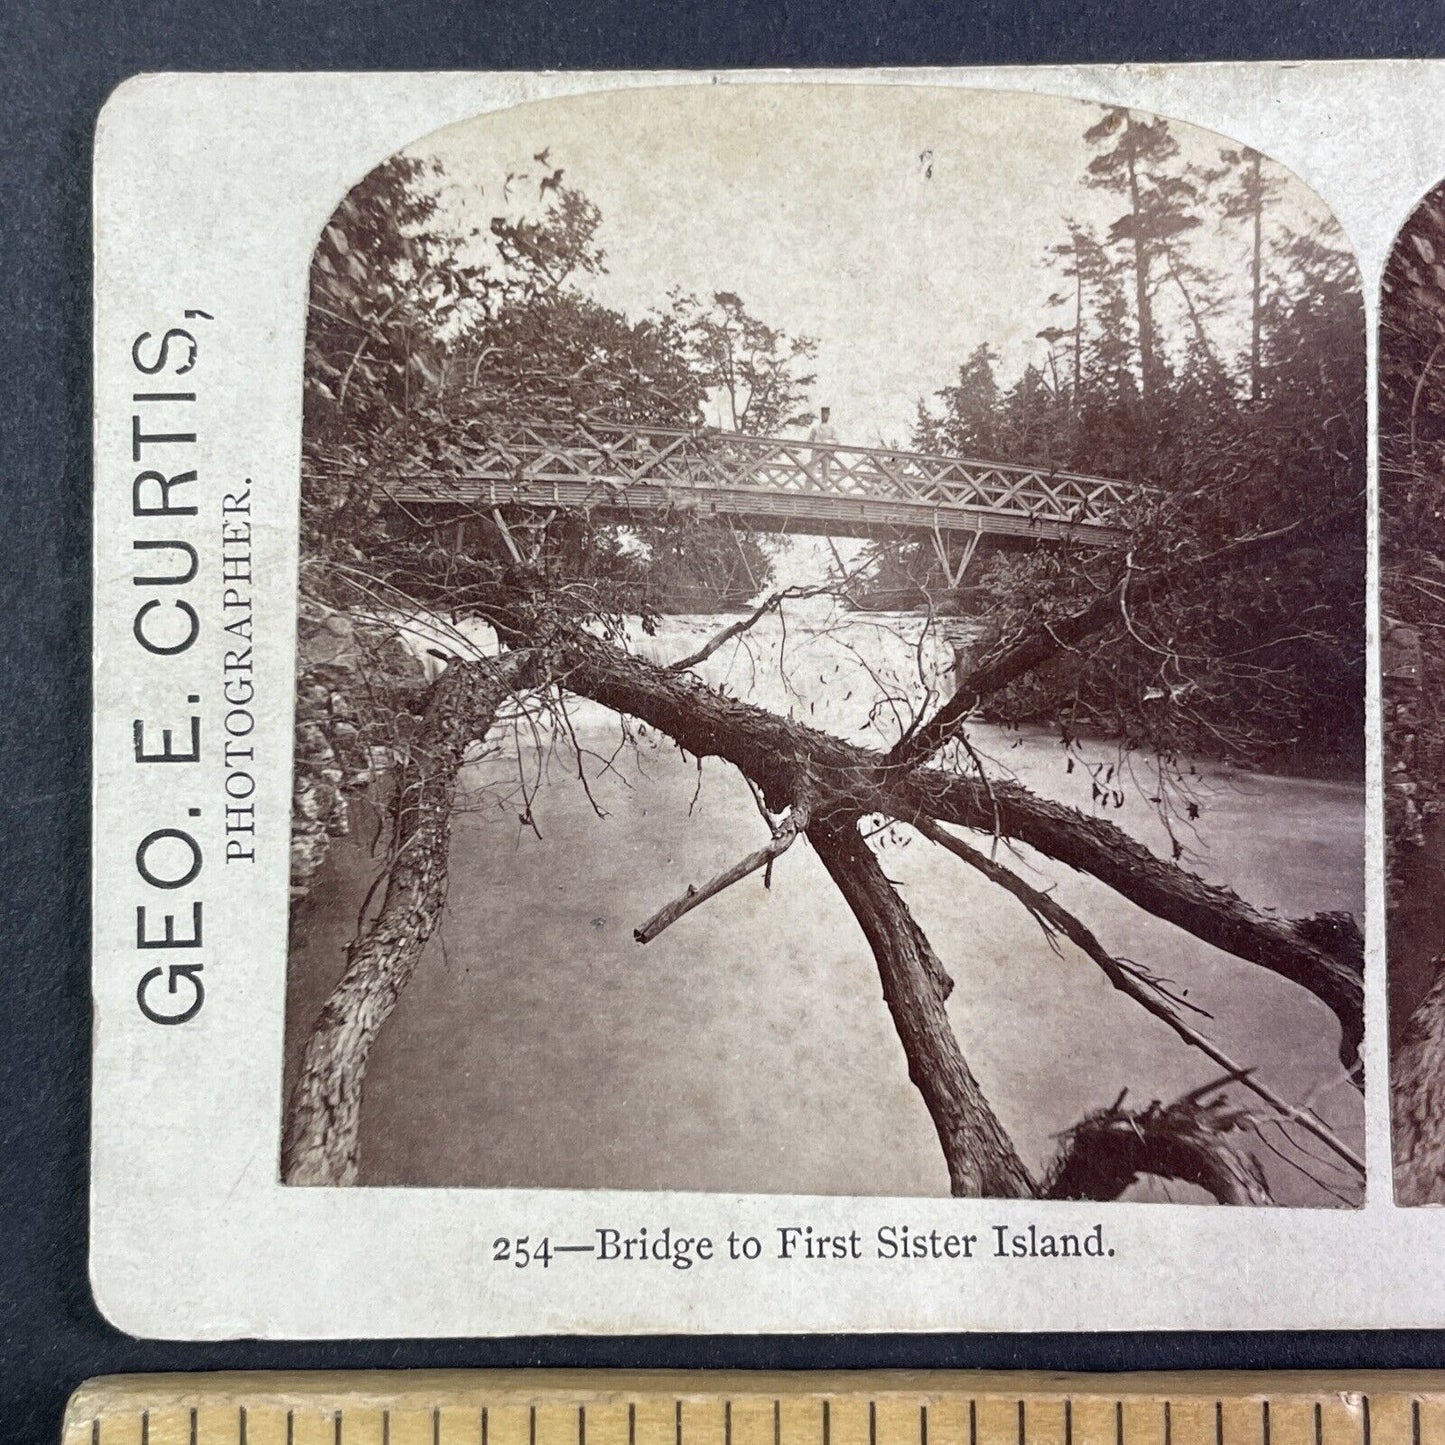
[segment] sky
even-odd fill
[[[953,381],[960,363],[982,341],[997,349],[1004,382],[1047,354],[1036,332],[1068,318],[1047,308],[1048,295],[1066,283],[1044,263],[1048,248],[1066,237],[1065,216],[1106,228],[1123,206],[1119,198],[1080,183],[1092,153],[1082,134],[1101,114],[1094,105],[1051,97],[928,87],[746,84],[628,90],[538,102],[452,126],[408,146],[408,154],[438,159],[447,178],[444,211],[469,230],[506,208],[501,185],[508,170],[530,172],[512,191],[521,195],[552,167],[600,206],[607,271],[581,288],[636,319],[665,306],[668,290],[734,291],[769,324],[819,340],[813,405],[829,404],[840,441],[904,446],[912,430],[917,402]],[[1229,222],[1197,235],[1197,257],[1234,278],[1242,301],[1247,292],[1248,243],[1242,223]],[[1290,173],[1277,169],[1284,183],[1273,221],[1300,229],[1332,221],[1322,202]],[[1226,138],[1178,123],[1181,159],[1213,165]],[[1217,323],[1220,344],[1243,345],[1243,309]],[[546,168],[531,158],[546,147]]]

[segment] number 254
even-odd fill
[[[550,1265],[552,1251],[549,1238],[544,1237],[535,1245],[530,1245],[530,1235],[511,1238],[498,1237],[494,1242],[493,1262],[500,1263],[510,1262],[517,1268],[525,1268],[534,1261],[545,1268]]]

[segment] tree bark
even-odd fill
[[[1219,1099],[1205,1104],[1198,1095],[1133,1111],[1116,1104],[1086,1116],[1072,1128],[1041,1183],[1034,1180],[968,1066],[944,1007],[945,992],[938,980],[947,976],[928,940],[859,832],[857,815],[845,813],[811,824],[807,836],[863,929],[877,964],[884,996],[905,1054],[910,1078],[925,1103],[941,1145],[954,1197],[1114,1200],[1145,1174],[1198,1185],[1223,1205],[1270,1204],[1270,1194],[1256,1161],[1232,1139],[1248,1116]]]
[[[1395,1202],[1402,1206],[1445,1203],[1445,970],[1410,1017],[1392,1064],[1392,1095]]]
[[[516,655],[450,665],[438,680],[406,759],[396,770],[391,808],[391,855],[382,905],[376,918],[348,950],[346,969],[312,1026],[284,1121],[281,1166],[283,1180],[292,1184],[340,1185],[356,1183],[359,1159],[359,1129],[362,1086],[374,1041],[411,977],[442,910],[446,890],[451,819],[458,772],[469,744],[485,735],[502,700],[512,691],[522,661]]]
[[[922,1096],[942,1145],[953,1196],[1034,1198],[1036,1186],[966,1063],[944,1007],[946,973],[928,941],[859,832],[857,814],[844,813],[810,825],[807,836],[862,927],[877,963],[884,996],[907,1059],[910,1079]]]

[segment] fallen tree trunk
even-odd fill
[[[484,736],[501,701],[513,690],[524,660],[515,654],[503,658],[451,664],[434,685],[428,706],[403,763],[396,770],[391,808],[390,858],[380,912],[348,950],[346,969],[311,1028],[283,1126],[281,1170],[286,1183],[328,1185],[356,1183],[362,1086],[373,1043],[411,977],[441,912],[446,891],[452,810],[459,768],[470,743]]]
[[[1234,1140],[1250,1116],[1219,1098],[1206,1103],[1198,1092],[1166,1106],[1156,1102],[1136,1111],[1123,1108],[1121,1101],[1086,1116],[1070,1130],[1041,1182],[1034,1180],[968,1066],[944,1006],[945,995],[937,980],[947,975],[928,940],[859,831],[857,815],[841,814],[810,826],[807,836],[862,928],[877,965],[885,999],[905,1054],[910,1079],[925,1103],[942,1148],[954,1197],[1115,1200],[1144,1175],[1195,1184],[1224,1205],[1266,1205],[1272,1200],[1256,1160]],[[1202,1092],[1218,1094],[1219,1084]]]
[[[1116,1105],[1077,1124],[1041,1184],[1034,1179],[968,1067],[945,1008],[950,982],[941,962],[859,831],[864,812],[988,825],[999,800],[985,785],[931,770],[901,775],[879,756],[730,699],[569,629],[554,629],[546,640],[547,679],[656,726],[693,752],[734,760],[767,798],[793,805],[790,821],[808,837],[867,937],[910,1073],[939,1135],[953,1194],[995,1197],[1117,1197],[1142,1171],[1199,1182],[1225,1202],[1252,1202],[1257,1169],[1219,1130],[1202,1127],[1192,1099],[1131,1113]],[[351,1184],[358,1178],[361,1092],[372,1045],[416,967],[445,903],[452,805],[460,766],[470,741],[485,735],[503,698],[517,686],[528,660],[516,653],[499,660],[454,661],[433,689],[425,715],[398,774],[392,804],[392,840],[381,909],[348,952],[346,970],[311,1030],[283,1128],[282,1175],[290,1183]],[[763,852],[763,866],[792,836],[786,825]],[[722,879],[746,872],[747,859]]]
[[[1296,1108],[1228,1056],[1180,1015],[1179,1001],[1136,964],[1130,964],[1109,954],[1092,930],[1048,893],[1037,889],[931,821],[914,824],[922,836],[949,850],[1018,899],[1045,931],[1052,943],[1055,933],[1064,935],[1100,968],[1113,987],[1127,995],[1176,1033],[1185,1043],[1204,1054],[1245,1087],[1269,1104],[1281,1118],[1289,1119],[1311,1134],[1365,1179],[1366,1166],[1362,1157],[1347,1146],[1310,1110]]]
[[[782,814],[802,797],[812,798],[816,817],[839,811],[880,814],[906,822],[928,819],[1016,839],[1047,856],[1093,876],[1138,906],[1212,945],[1305,987],[1333,1010],[1341,1026],[1340,1059],[1359,1084],[1359,1048],[1363,1035],[1363,939],[1355,927],[1326,927],[1318,919],[1290,920],[1263,914],[1227,888],[1214,885],[1158,856],[1108,821],[1038,797],[1016,782],[984,780],[932,767],[895,767],[881,754],[716,692],[687,674],[672,673],[585,635],[546,627],[525,610],[492,608],[488,616],[502,629],[549,644],[557,684],[657,728],[697,757],[714,756],[730,762],[761,789],[772,811]]]
[[[953,782],[929,809],[925,783],[916,814],[988,832],[996,812],[999,832],[1095,878],[1135,904],[1221,950],[1262,967],[1311,992],[1331,1009],[1342,1028],[1338,1056],[1357,1087],[1363,1088],[1360,1048],[1364,1036],[1363,938],[1353,919],[1332,914],[1294,920],[1261,913],[1228,888],[1212,884],[1161,857],[1108,821],[1041,798],[1015,782],[993,782],[987,795],[975,784],[972,797]],[[926,769],[920,777],[927,780],[938,774]],[[909,788],[916,787],[920,775],[914,774]]]
[[[1036,1186],[966,1063],[944,1007],[945,994],[938,981],[947,974],[928,941],[859,832],[857,815],[844,813],[811,825],[806,835],[861,926],[875,957],[885,999],[907,1058],[909,1077],[923,1098],[943,1149],[953,1196],[1034,1198]]]

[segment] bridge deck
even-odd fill
[[[898,451],[706,431],[614,427],[564,428],[525,427],[459,454],[452,469],[399,476],[387,490],[396,504],[429,512],[512,506],[591,509],[615,516],[685,509],[775,529],[867,535],[894,529],[979,533],[1087,545],[1116,544],[1126,536],[1128,506],[1135,490],[1125,482],[1039,468]]]

